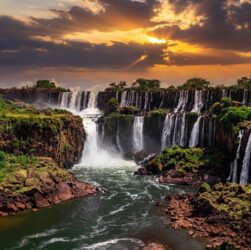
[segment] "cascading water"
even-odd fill
[[[194,96],[194,105],[192,110],[190,111],[192,112],[196,112],[200,113],[202,108],[203,108],[203,91],[201,90],[196,90]]]
[[[134,120],[133,131],[133,143],[134,151],[135,153],[140,151],[143,150],[144,146],[143,136],[144,118],[143,116],[135,116]]]
[[[110,150],[106,148],[101,148],[97,126],[97,122],[98,118],[103,114],[97,107],[97,98],[98,96],[96,92],[91,92],[89,95],[89,99],[88,103],[87,108],[82,111],[78,114],[82,117],[84,126],[87,136],[87,138],[81,160],[77,167],[85,166],[90,167],[104,167],[108,165],[109,167],[118,165],[118,161],[123,161],[119,154],[114,153]]]
[[[180,112],[178,111],[183,112],[185,110],[187,102],[188,102],[189,91],[185,90],[186,91],[180,91],[180,94],[178,104],[176,108],[175,107],[175,112]]]
[[[163,150],[170,144],[167,141],[168,138],[170,138],[172,125],[172,120],[173,122],[172,117],[173,115],[169,113],[167,113],[164,123],[163,129],[162,131],[161,146],[161,150]]]
[[[72,92],[62,92],[60,96],[60,100],[59,107],[62,109],[67,109],[68,107],[69,101],[69,97],[71,93]]]
[[[245,151],[245,155],[243,161],[241,174],[240,179],[240,184],[244,185],[248,184],[250,169],[251,153],[251,135],[250,133],[247,145]]]
[[[161,143],[161,149],[163,150],[164,148],[176,145],[182,146],[184,147],[186,143],[185,141],[186,123],[186,113],[175,114],[168,113],[166,116],[162,132]]]
[[[190,140],[189,143],[189,147],[193,147],[198,146],[199,142],[200,123],[202,116],[199,116],[193,127],[191,134]]]
[[[239,140],[239,144],[237,150],[236,156],[234,160],[231,164],[230,174],[228,178],[227,179],[228,182],[233,182],[237,183],[238,164],[239,158],[240,160],[240,155],[241,143],[243,135],[243,130],[241,130],[240,129],[238,138]]]

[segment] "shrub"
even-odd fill
[[[251,119],[251,108],[249,107],[243,106],[241,107],[230,107],[224,110],[222,116],[221,114],[220,120],[225,126],[229,128],[235,126],[240,122]]]
[[[141,79],[137,79],[132,85],[139,88],[141,90],[148,90],[159,89],[160,87],[160,81],[156,79],[149,79],[139,78]]]
[[[179,173],[190,172],[194,172],[198,171],[198,169],[206,163],[206,162],[203,157],[203,150],[199,148],[197,148],[183,149],[177,146],[163,150],[161,154],[160,154],[156,157],[156,161],[164,167],[162,168],[171,169],[175,168],[177,169]]]

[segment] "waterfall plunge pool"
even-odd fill
[[[88,167],[78,166],[74,171],[79,178],[85,181],[92,182],[97,186],[106,189],[106,193],[99,193],[96,195],[71,201],[46,209],[42,209],[34,213],[30,212],[26,212],[12,217],[0,218],[0,243],[1,249],[36,249],[61,250],[66,249],[125,250],[141,249],[143,242],[156,242],[164,244],[167,249],[182,250],[200,250],[205,249],[203,243],[195,239],[190,238],[186,232],[182,230],[173,230],[168,224],[167,218],[158,213],[158,209],[155,206],[156,202],[164,197],[169,193],[190,191],[190,190],[180,186],[158,184],[153,177],[142,177],[132,175],[135,168],[130,162],[125,166],[99,168],[101,167]]]

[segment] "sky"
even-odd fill
[[[45,0],[41,1],[33,0],[0,0],[0,87],[23,86],[31,83],[39,79],[51,79],[66,87],[92,90],[97,89],[104,89],[110,82],[125,80],[129,83],[140,77],[161,79],[163,88],[171,84],[178,85],[193,77],[202,77],[210,80],[213,85],[222,84],[229,85],[235,83],[238,78],[251,75],[251,0],[105,0]]]

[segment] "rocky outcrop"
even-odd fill
[[[233,245],[239,249],[248,250],[251,243],[251,230],[250,226],[251,220],[251,215],[250,211],[251,205],[250,190],[244,188],[244,187],[233,184],[228,184],[225,186],[218,184],[212,189],[195,195],[187,194],[174,195],[166,197],[166,200],[163,208],[170,217],[172,226],[177,229],[179,228],[183,228],[187,229],[189,234],[194,237],[211,237],[208,246],[209,248],[218,246],[223,242]]]
[[[87,196],[95,193],[96,189],[93,185],[79,181],[74,175],[63,169],[58,167],[58,165],[50,158],[37,158],[35,162],[26,166],[17,167],[12,173],[8,174],[4,180],[0,182],[0,216],[4,216],[11,215],[24,210],[34,209],[48,207],[70,199]]]
[[[19,154],[32,154],[38,156],[43,156],[50,157],[56,161],[59,165],[59,166],[68,168],[78,161],[81,155],[83,149],[85,136],[81,118],[68,113],[58,113],[47,111],[28,111],[24,113],[19,113],[5,112],[5,115],[0,116],[0,150],[10,153]]]
[[[20,100],[26,103],[32,104],[36,104],[40,106],[43,104],[50,105],[55,106],[53,105],[58,105],[59,100],[61,91],[54,89],[56,90],[50,89],[46,89],[26,88],[22,88],[18,89],[16,88],[12,88],[10,89],[0,89],[0,94],[7,98],[14,100],[16,100],[14,99]]]

